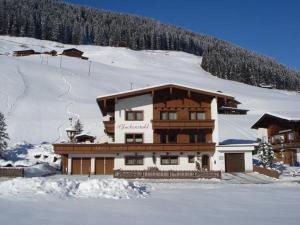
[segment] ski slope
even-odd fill
[[[169,51],[135,51],[123,48],[92,46],[80,46],[64,45],[59,43],[28,38],[23,38],[0,36],[0,109],[7,117],[8,130],[12,143],[23,141],[35,144],[43,142],[57,142],[67,139],[65,130],[69,125],[68,117],[79,117],[83,123],[85,131],[97,136],[99,142],[105,141],[101,114],[96,102],[96,96],[129,90],[132,82],[133,88],[139,88],[162,83],[177,83],[217,91],[221,91],[234,96],[242,104],[238,107],[250,110],[248,115],[220,115],[220,140],[229,143],[252,141],[256,139],[256,130],[250,130],[251,125],[265,112],[284,113],[295,116],[300,115],[300,93],[259,88],[237,82],[220,79],[203,70],[200,66],[201,62],[201,57],[181,52]],[[12,57],[13,50],[30,49],[41,51],[57,50],[60,54],[64,49],[74,47],[84,52],[84,56],[90,57],[86,60],[62,56],[37,55],[22,57]],[[91,62],[91,68],[89,74],[89,66]]]

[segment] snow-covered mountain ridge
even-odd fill
[[[215,91],[219,90],[234,96],[242,103],[239,107],[249,109],[248,116],[220,115],[220,126],[221,142],[229,139],[242,140],[256,140],[256,131],[249,128],[264,112],[285,112],[290,115],[300,115],[300,93],[271,89],[264,89],[232,81],[220,79],[206,72],[200,67],[201,57],[181,52],[169,51],[135,51],[124,48],[89,46],[79,45],[81,46],[64,45],[59,43],[28,38],[20,38],[4,36],[0,36],[0,110],[6,115],[11,142],[22,141],[24,140],[31,143],[50,142],[55,142],[66,139],[65,128],[69,125],[68,120],[69,115],[79,115],[87,131],[97,136],[98,140],[103,140],[104,136],[101,114],[96,103],[96,96],[122,91],[129,90],[132,82],[134,89],[162,83],[177,83]],[[79,48],[90,61],[69,57],[38,55],[23,57],[12,57],[12,51],[26,48],[42,51],[57,50],[60,54],[62,50],[71,47]],[[89,75],[89,66],[91,60],[91,70]]]

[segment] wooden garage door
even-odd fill
[[[91,170],[91,158],[72,158],[72,174],[75,175],[82,175],[80,174],[87,175]]]
[[[81,174],[82,174],[86,175],[90,173],[91,169],[91,158],[82,158],[82,169]]]
[[[105,158],[101,157],[102,158],[96,158],[95,161],[95,171],[96,175],[111,175],[113,174],[114,162],[114,158],[110,158],[110,157]]]
[[[72,174],[77,175],[81,174],[81,158],[72,158]]]
[[[228,172],[245,172],[245,166],[244,153],[225,153],[225,171]]]

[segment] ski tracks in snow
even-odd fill
[[[8,105],[7,117],[10,117],[16,109],[18,102],[22,101],[20,100],[22,99],[28,95],[28,83],[25,77],[25,75],[21,70],[20,66],[18,64],[17,67],[17,72],[19,75],[22,81],[23,85],[23,89],[20,95],[17,96],[14,102],[10,104],[10,96],[6,93],[5,93],[7,96],[7,107]]]
[[[72,84],[69,82],[64,73],[68,73],[68,75],[74,75],[74,74],[68,71],[61,71],[61,78],[66,86],[67,86],[66,90],[64,92],[57,96],[60,101],[63,101],[65,97],[70,96],[70,95],[72,91]],[[74,103],[72,102],[74,101],[71,101],[67,103],[65,107],[65,112],[68,118],[75,115],[78,119],[79,116],[71,111],[71,108]],[[62,128],[65,126],[66,122],[67,121],[63,121],[57,128],[58,136],[56,140],[54,140],[54,142],[58,142],[62,137],[63,136],[62,132]]]

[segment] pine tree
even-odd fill
[[[77,121],[75,123],[76,135],[81,134],[83,131],[83,125],[79,119],[77,119]]]
[[[269,167],[271,167],[273,163],[274,159],[274,152],[272,147],[269,143],[265,142],[261,142],[258,147],[258,157],[260,161],[264,168]]]
[[[6,126],[7,126],[6,124],[4,115],[0,112],[0,157],[1,155],[1,151],[3,151],[7,146],[7,142],[9,139],[9,137],[7,133],[6,132]]]

